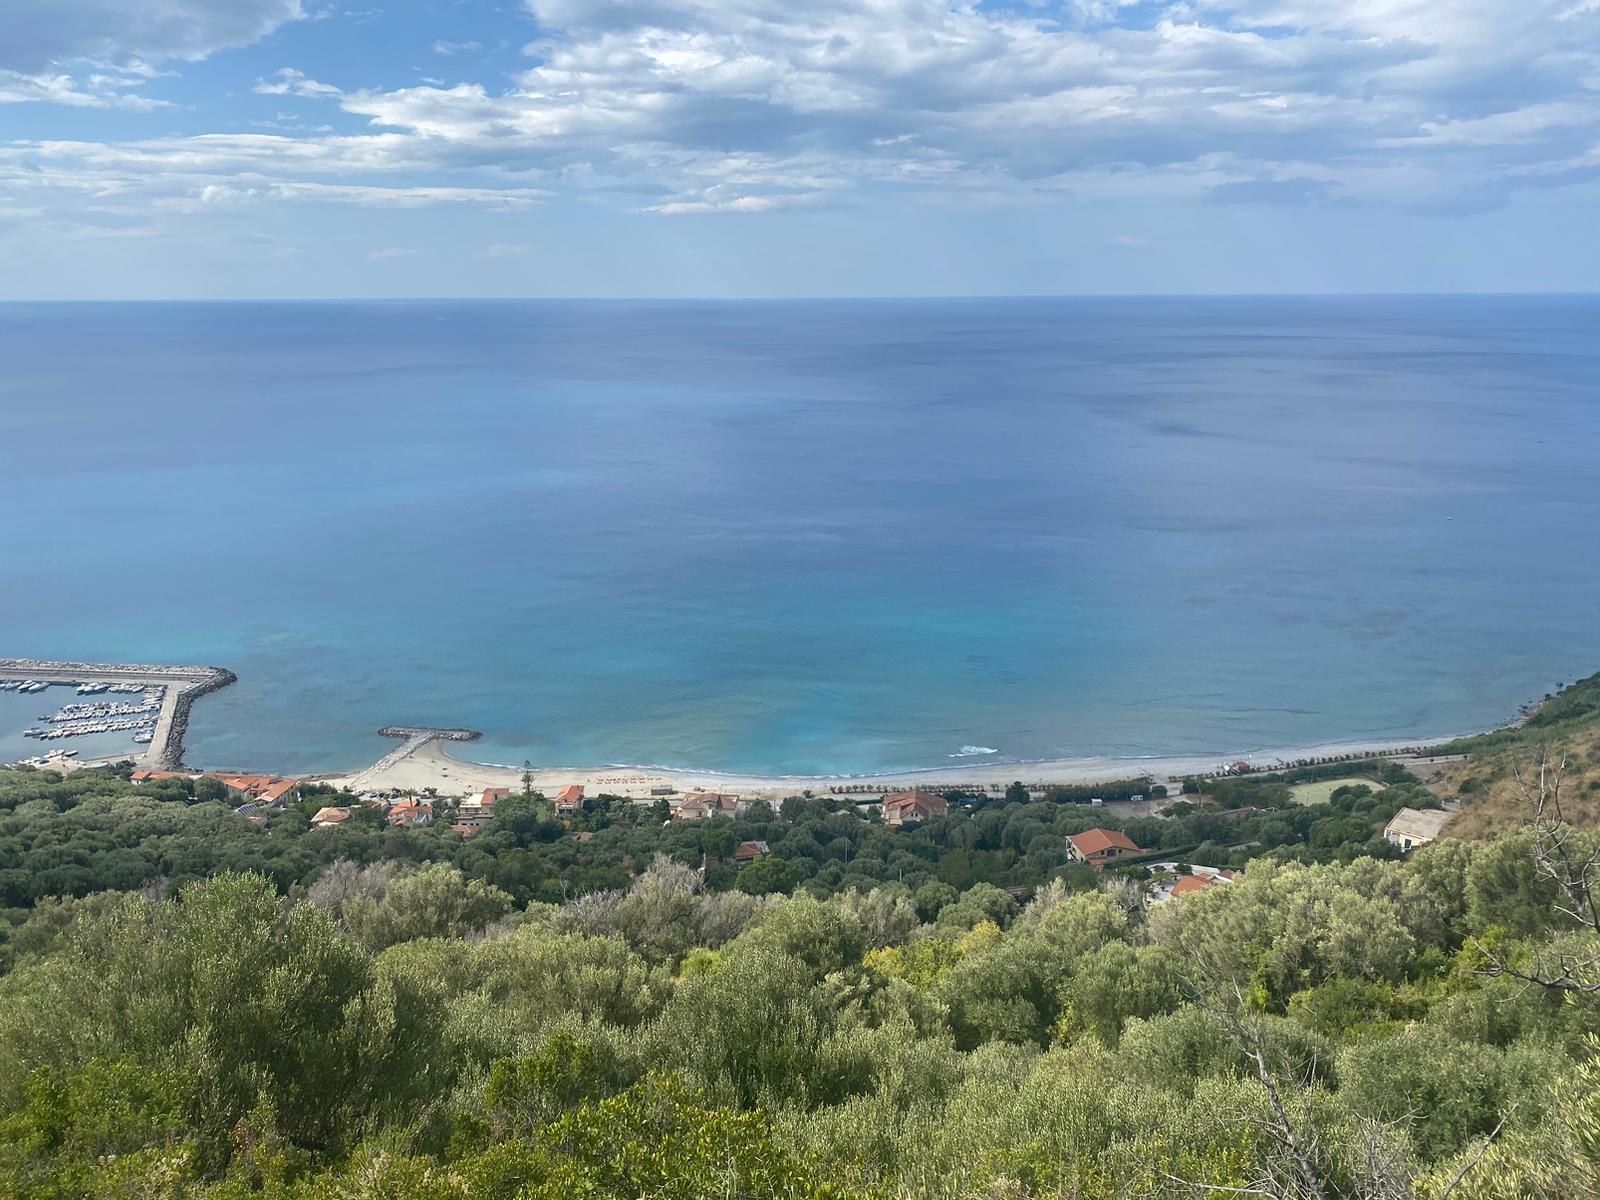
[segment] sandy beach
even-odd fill
[[[973,763],[873,775],[770,776],[648,767],[535,767],[531,772],[533,788],[547,794],[571,784],[583,785],[588,792],[648,799],[653,789],[725,791],[748,797],[774,798],[846,787],[862,797],[911,787],[1002,786],[1018,780],[1030,785],[1090,783],[1150,776],[1161,782],[1211,772],[1240,760],[1257,767],[1350,754],[1399,754],[1452,740],[1437,738],[1409,742],[1337,743],[1231,755],[1204,754],[1138,758],[1081,758],[1022,763],[1013,762]],[[324,782],[358,791],[420,791],[431,788],[443,796],[464,796],[493,787],[521,787],[522,770],[518,767],[470,762],[449,754],[446,743],[434,741],[405,752],[392,751],[375,765],[359,772],[321,777]]]

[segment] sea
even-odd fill
[[[470,726],[484,734],[466,753],[480,761],[565,766],[625,763],[794,775],[1070,757],[1210,753],[1459,733],[1496,725],[1560,683],[1600,670],[1600,297],[1273,297],[780,302],[461,302],[0,305],[0,656],[225,665],[240,682],[196,705],[187,746],[196,765],[293,773],[354,769],[386,752],[376,729],[390,723]],[[0,760],[40,752],[17,728],[0,728]],[[40,696],[7,703],[0,722],[33,721]]]

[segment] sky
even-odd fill
[[[538,0],[4,0],[0,18],[0,299],[274,298],[470,296],[748,297],[1277,292],[1600,291],[1600,0]]]

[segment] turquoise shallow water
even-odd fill
[[[200,704],[190,734],[194,762],[297,771],[350,768],[384,751],[372,732],[385,722],[467,724],[486,731],[473,756],[497,762],[635,762],[780,772],[867,771],[977,759],[1214,751],[1460,731],[1495,723],[1556,683],[1600,666],[1600,300],[1488,299],[1050,300],[778,304],[483,303],[0,306],[0,655],[217,663],[237,670],[241,683]]]

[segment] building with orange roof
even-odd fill
[[[408,801],[390,805],[385,814],[385,821],[392,826],[403,828],[426,827],[433,822],[433,809],[431,803]]]
[[[885,795],[881,805],[884,822],[892,827],[947,815],[949,806],[945,798],[935,793],[918,789]]]
[[[1101,867],[1122,857],[1146,853],[1123,833],[1098,827],[1068,837],[1067,842],[1069,857],[1096,867]]]
[[[312,818],[312,828],[324,828],[342,824],[350,819],[351,811],[349,807],[332,806],[320,808]]]
[[[715,815],[723,815],[736,818],[743,814],[744,806],[738,795],[721,793],[695,792],[685,798],[677,807],[673,814],[676,819],[696,820]]]
[[[554,802],[557,813],[562,814],[574,814],[584,806],[584,786],[575,784],[562,788],[555,798]]]
[[[274,806],[285,806],[295,803],[298,799],[298,781],[286,779],[278,779],[261,790],[257,796],[258,803]]]
[[[461,815],[468,816],[492,817],[496,803],[509,797],[511,793],[510,788],[497,787],[485,789],[479,796],[463,800],[458,808]]]
[[[1215,886],[1210,878],[1192,875],[1179,879],[1170,890],[1170,896],[1174,898],[1185,895],[1207,890]]]
[[[218,779],[237,800],[262,806],[283,807],[296,803],[299,799],[298,782],[273,775],[257,774],[228,775],[219,773],[208,773],[210,777]]]

